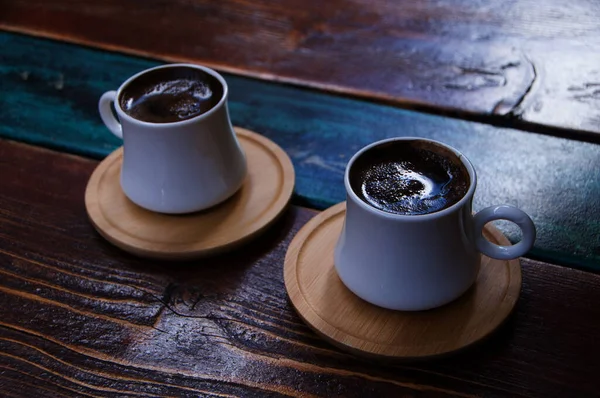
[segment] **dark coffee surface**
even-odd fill
[[[449,207],[456,203],[467,193],[470,183],[468,172],[456,155],[437,145],[421,141],[394,141],[371,149],[358,157],[350,169],[350,181],[353,191],[365,202],[378,209],[392,213],[406,215],[415,215],[432,213]]]
[[[210,110],[222,99],[224,88],[217,78],[201,70],[185,67],[172,67],[148,72],[128,84],[122,92],[119,101],[121,108],[129,115],[139,120],[155,123],[165,123],[176,122],[193,118]]]

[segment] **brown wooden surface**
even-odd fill
[[[322,396],[541,396],[597,396],[600,386],[597,370],[600,363],[600,276],[523,259],[523,289],[513,317],[492,338],[456,356],[432,362],[409,364],[389,364],[358,359],[337,349],[315,335],[294,313],[285,291],[282,266],[287,246],[298,229],[317,213],[293,206],[270,230],[238,252],[205,261],[179,265],[138,259],[120,251],[100,238],[87,219],[83,199],[86,183],[97,162],[5,141],[0,141],[0,354],[0,395],[12,397],[49,396],[267,396],[271,395]]]
[[[259,234],[279,217],[288,205],[293,192],[295,179],[294,168],[287,154],[274,142],[259,134],[242,128],[236,128],[237,136],[246,156],[248,172],[245,182],[235,195],[223,203],[210,209],[185,215],[170,215],[151,212],[133,204],[124,194],[120,184],[120,177],[123,155],[123,147],[119,148],[102,161],[90,178],[85,192],[86,210],[91,220],[99,232],[111,242],[128,252],[147,258],[169,260],[188,260],[227,251],[244,243]]]
[[[311,219],[295,236],[289,245],[284,264],[284,280],[290,301],[301,318],[318,333],[333,344],[360,356],[376,359],[430,359],[456,353],[484,339],[500,327],[512,312],[518,300],[522,285],[522,273],[519,259],[499,260],[482,256],[478,276],[472,288],[460,298],[447,305],[427,311],[394,311],[371,305],[352,293],[343,283],[335,270],[334,251],[344,223],[346,204],[343,202],[329,208]],[[500,231],[488,224],[483,232],[486,238],[496,244],[505,246],[511,244]]]
[[[487,115],[483,120],[494,122],[521,119],[529,123],[583,131],[600,132],[600,4],[595,0],[583,0],[578,2],[525,0],[505,1],[479,0],[374,1],[362,0],[309,1],[185,0],[143,2],[120,0],[74,2],[70,0],[1,0],[0,28],[170,60],[192,60],[232,72],[330,89],[436,112],[458,112],[460,116]]]

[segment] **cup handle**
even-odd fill
[[[520,257],[526,253],[533,246],[536,236],[536,230],[532,220],[525,212],[513,206],[507,205],[489,206],[481,211],[474,216],[475,238],[475,242],[478,250],[485,255],[492,258],[504,260],[508,260]],[[522,231],[522,238],[520,242],[511,246],[502,246],[491,243],[483,236],[483,229],[487,222],[495,220],[507,220],[516,223]]]
[[[100,99],[98,105],[100,115],[102,120],[108,129],[116,136],[121,139],[123,138],[122,127],[118,120],[116,119],[112,110],[111,106],[114,102],[116,98],[116,91],[108,91],[103,94]]]

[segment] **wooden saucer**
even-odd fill
[[[293,192],[295,175],[291,160],[281,148],[265,137],[241,128],[235,128],[236,133],[247,157],[248,175],[243,185],[235,195],[226,201],[205,211],[183,215],[170,215],[152,212],[137,206],[124,195],[119,180],[122,157],[122,147],[116,150],[100,163],[89,180],[85,195],[85,203],[90,220],[101,235],[119,248],[139,256],[158,259],[184,260],[213,254],[227,250],[253,237],[267,227],[284,210]]]
[[[486,337],[502,324],[509,315],[517,302],[521,287],[521,269],[519,260],[496,260],[483,256],[478,278],[472,288],[458,299],[447,305],[433,310],[418,312],[407,312],[388,310],[368,303],[352,293],[340,280],[334,267],[333,252],[343,225],[345,214],[345,202],[336,205],[319,214],[305,225],[291,242],[285,259],[284,270],[285,285],[292,304],[306,323],[322,336],[339,347],[355,353],[372,357],[394,359],[424,359],[451,353],[466,347]],[[485,235],[490,241],[503,245],[510,245],[509,241],[494,227],[486,226]]]

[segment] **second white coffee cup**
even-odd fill
[[[512,259],[523,255],[532,247],[536,234],[534,224],[527,214],[513,206],[502,205],[489,207],[473,215],[472,202],[477,182],[475,170],[467,158],[455,149],[436,141],[419,138],[401,137],[376,142],[360,150],[352,157],[347,166],[344,179],[347,195],[345,222],[335,250],[335,268],[342,282],[355,294],[370,303],[389,309],[411,311],[431,309],[449,303],[462,295],[476,280],[480,263],[480,253],[499,259]],[[460,200],[451,206],[430,214],[412,215],[393,214],[379,209],[363,201],[354,190],[350,180],[356,160],[367,153],[384,145],[400,145],[411,140],[440,149],[440,153],[451,154],[455,161],[462,163],[469,177],[468,190]],[[512,246],[501,246],[488,242],[483,235],[483,228],[487,222],[501,219],[511,220],[522,229],[522,241]]]
[[[120,183],[124,193],[131,201],[146,209],[157,212],[176,214],[194,212],[209,208],[229,198],[241,187],[247,172],[246,158],[236,136],[229,116],[227,103],[228,87],[223,77],[212,69],[192,64],[170,64],[145,70],[127,79],[117,90],[104,93],[99,101],[99,113],[106,127],[116,136],[123,139],[124,156],[120,177]],[[119,99],[123,90],[138,78],[168,68],[190,68],[199,70],[215,78],[222,86],[222,95],[217,104],[206,112],[190,119],[166,123],[156,123],[139,120],[129,115],[122,109]],[[111,111],[111,104],[116,109],[118,120]]]

